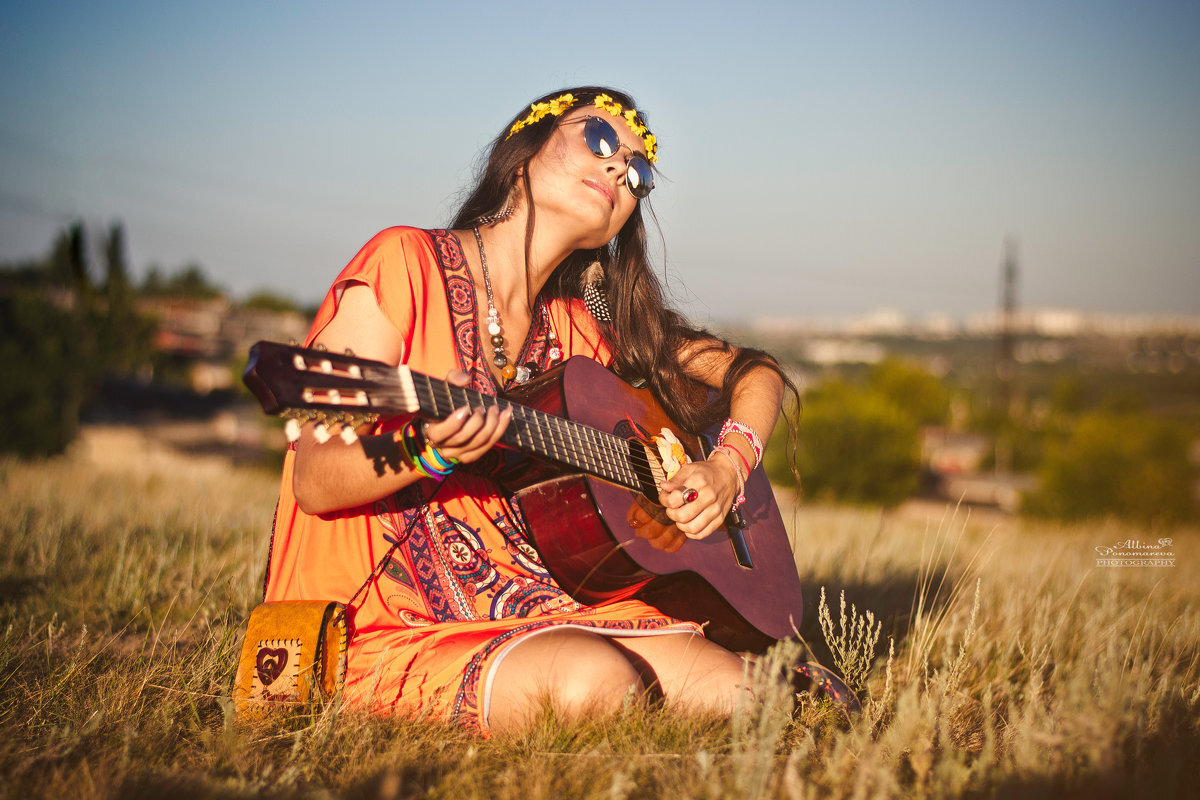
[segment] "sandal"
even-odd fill
[[[824,695],[840,706],[849,714],[861,713],[861,704],[855,693],[838,677],[831,671],[817,664],[809,662],[801,662],[793,667],[794,673],[808,682],[806,686],[803,681],[795,681],[798,691],[808,691],[816,695]]]

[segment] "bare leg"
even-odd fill
[[[646,690],[640,674],[623,650],[607,638],[587,631],[572,629],[559,629],[537,634],[517,643],[494,669],[488,717],[488,726],[497,733],[521,729],[531,723],[548,699],[558,715],[573,720],[583,714],[605,714],[618,711],[630,693],[639,696]]]
[[[743,674],[744,660],[736,654],[698,635],[682,633],[678,634],[637,637],[615,637],[614,643],[629,653],[632,660],[640,666],[644,682],[661,692],[668,707],[689,712],[731,714],[739,700],[750,696]]]

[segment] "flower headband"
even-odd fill
[[[599,94],[593,101],[594,106],[624,120],[628,128],[643,141],[646,149],[647,160],[653,163],[657,161],[656,150],[656,137],[650,133],[634,108],[626,110],[610,96],[606,94]],[[573,94],[567,93],[546,102],[536,103],[530,106],[531,111],[527,116],[513,124],[505,138],[506,140],[526,126],[532,125],[549,115],[560,116],[573,107],[577,101]]]

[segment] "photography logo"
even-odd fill
[[[1154,543],[1147,543],[1134,539],[1125,540],[1112,545],[1103,545],[1094,547],[1098,555],[1097,567],[1175,567],[1175,557],[1172,538],[1160,538]]]

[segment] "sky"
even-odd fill
[[[96,246],[109,224],[124,223],[135,277],[154,264],[168,273],[194,262],[239,298],[266,289],[306,304],[318,301],[337,272],[375,232],[390,225],[445,226],[488,141],[531,99],[560,87],[601,82],[631,92],[659,140],[660,176],[651,201],[662,235],[653,237],[659,267],[677,306],[700,324],[796,316],[854,315],[888,307],[916,317],[942,312],[960,317],[996,307],[1006,240],[1016,243],[1021,306],[1155,314],[1200,314],[1200,4],[1193,2],[641,2],[250,2],[164,3],[160,2],[8,2],[0,21],[0,262],[42,256],[63,227],[83,219]]]

